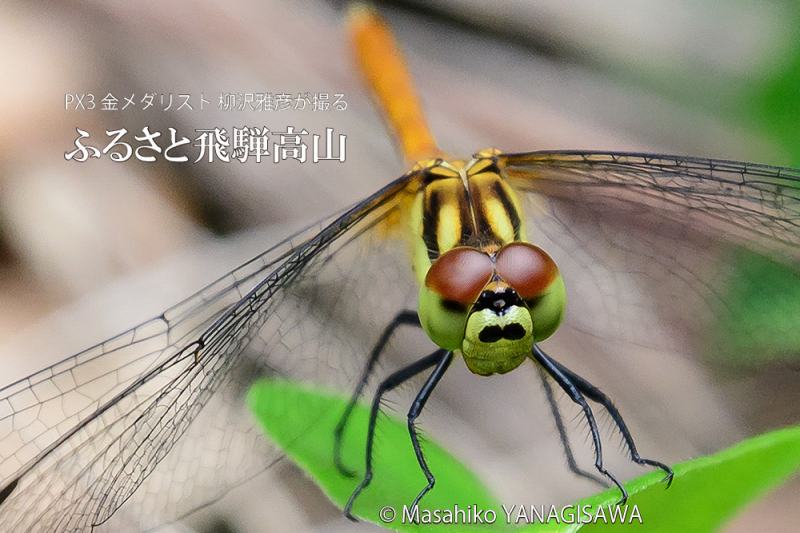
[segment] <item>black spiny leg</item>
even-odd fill
[[[574,457],[562,416],[551,386],[545,371],[540,369],[540,375],[544,387],[545,393],[553,415],[562,445],[569,469],[578,476],[588,479],[603,486],[607,486],[607,483],[601,478],[579,467]]]
[[[445,359],[452,357],[451,352],[441,349],[393,373],[380,384],[373,398],[369,419],[366,443],[366,456],[364,477],[351,495],[344,509],[344,513],[350,520],[356,520],[351,511],[356,498],[370,483],[373,475],[372,466],[372,454],[377,416],[379,412],[381,399],[384,393],[391,390],[425,370],[434,366],[440,367]]]
[[[428,466],[421,448],[415,425],[415,422],[425,405],[432,392],[448,368],[453,358],[453,352],[446,352],[436,366],[417,395],[409,410],[407,419],[408,427],[414,451],[418,462],[428,482],[426,486],[418,494],[412,504],[412,511],[416,508],[421,499],[432,489],[435,483],[435,479]]]
[[[366,363],[358,383],[345,409],[334,430],[334,463],[341,474],[347,477],[354,477],[355,473],[343,465],[341,458],[341,446],[343,435],[352,412],[378,360],[388,343],[395,330],[402,325],[421,326],[416,311],[406,310],[397,314],[384,330],[372,350]]]
[[[603,406],[609,413],[620,432],[629,451],[632,461],[638,464],[652,466],[662,469],[666,474],[665,480],[668,488],[670,486],[674,476],[673,470],[668,466],[661,462],[644,458],[639,455],[632,436],[618,409],[606,395],[588,381],[554,360],[545,355],[556,367],[570,379],[583,394],[593,401]]]
[[[627,491],[618,479],[603,466],[602,447],[599,430],[591,408],[581,392],[568,375],[563,372],[538,346],[534,344],[532,356],[562,388],[574,402],[580,406],[589,425],[591,432],[595,453],[595,466],[597,470],[615,484],[620,491],[622,496],[617,505],[622,505],[627,501],[628,495]]]

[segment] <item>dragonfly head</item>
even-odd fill
[[[562,319],[565,302],[565,291],[563,281],[553,260],[541,249],[528,243],[516,242],[504,246],[495,252],[489,252],[476,248],[463,246],[449,250],[436,259],[428,271],[420,291],[419,317],[422,325],[429,337],[442,348],[461,351],[468,367],[474,374],[485,375],[508,372],[519,366],[530,353],[534,342],[549,337],[555,330]]]

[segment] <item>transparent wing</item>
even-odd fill
[[[150,321],[0,390],[0,531],[88,531],[102,524],[110,530],[141,530],[188,513],[268,466],[278,455],[248,417],[243,397],[249,384],[261,374],[279,374],[339,387],[349,387],[380,328],[381,316],[388,321],[407,296],[401,289],[413,287],[412,279],[400,284],[397,278],[410,275],[404,248],[376,229],[396,208],[396,201],[410,177],[402,177],[323,227],[314,226],[273,248]],[[384,299],[361,299],[358,287],[366,282],[398,287],[398,293],[386,290]]]
[[[537,152],[500,155],[499,163],[525,199],[529,239],[543,245],[558,262],[567,282],[569,301],[567,328],[584,343],[568,350],[581,353],[611,352],[618,362],[642,361],[648,349],[664,363],[677,356],[749,357],[754,360],[768,352],[793,349],[800,353],[800,343],[789,347],[779,339],[792,338],[798,320],[773,321],[766,336],[753,297],[795,310],[769,272],[780,271],[791,277],[800,272],[800,170],[738,162],[646,154],[584,152]]]
[[[712,227],[726,240],[744,243],[773,253],[778,249],[796,259],[800,259],[800,170],[751,163],[653,154],[568,151],[562,152],[541,151],[537,152],[501,155],[501,161],[511,178],[517,178],[520,188],[558,196],[579,195],[594,200],[607,197],[657,209],[660,215],[699,226]]]

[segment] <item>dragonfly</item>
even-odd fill
[[[427,352],[401,355],[413,361],[382,379],[373,397],[362,475],[344,511],[350,516],[354,502],[371,481],[375,430],[383,394],[417,375],[427,376],[408,412],[410,443],[427,480],[413,504],[418,504],[434,485],[436,475],[427,465],[415,422],[451,364],[458,357],[476,377],[507,373],[527,363],[537,366],[572,471],[617,486],[623,501],[627,492],[616,476],[606,468],[594,409],[606,410],[622,436],[631,461],[663,470],[668,484],[673,476],[667,464],[641,456],[620,411],[599,388],[557,360],[541,343],[576,330],[611,346],[695,352],[718,349],[706,331],[735,307],[724,288],[732,275],[731,254],[741,246],[792,267],[800,262],[800,170],[742,162],[656,154],[568,151],[509,153],[487,147],[468,157],[453,157],[440,150],[429,129],[398,46],[376,11],[360,6],[347,15],[357,61],[411,169],[351,207],[285,239],[158,316],[0,390],[0,531],[74,531],[146,529],[187,515],[277,462],[282,453],[266,440],[244,407],[243,392],[261,375],[283,376],[351,392],[351,400],[338,423],[331,460],[344,476],[356,475],[341,459],[341,436],[347,431],[349,416],[387,352],[411,349],[400,337],[405,330],[423,330]],[[560,387],[585,417],[591,433],[596,474],[576,466],[552,386]],[[753,278],[752,287],[769,294],[767,282]],[[321,414],[309,413],[308,424]]]

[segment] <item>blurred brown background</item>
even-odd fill
[[[323,1],[201,2],[4,2],[0,9],[0,40],[6,81],[0,88],[0,372],[2,385],[151,316],[267,247],[293,229],[350,204],[405,171],[351,63],[340,6]],[[490,144],[511,151],[556,148],[608,149],[678,153],[780,164],[800,163],[792,143],[767,126],[776,103],[758,84],[791,69],[796,38],[795,12],[789,4],[757,5],[683,1],[653,7],[630,1],[605,4],[579,0],[493,3],[443,0],[436,2],[392,2],[381,6],[407,53],[433,128],[445,150],[462,154]],[[238,126],[301,127],[318,133],[328,126],[348,136],[346,164],[219,164],[113,163],[107,157],[81,164],[64,160],[79,127],[102,139],[103,130],[123,127],[138,133],[145,124],[159,131]],[[469,435],[472,451],[461,445],[457,452],[495,487],[502,486],[505,472],[523,461],[532,473],[534,494],[566,502],[593,489],[575,482],[562,464],[556,435],[546,409],[533,389],[528,413],[498,413],[498,419]],[[184,525],[206,532],[226,527],[241,531],[286,530],[350,531],[355,529],[292,465],[282,464],[257,482],[258,490],[240,490]],[[758,424],[759,413],[741,413],[701,394],[705,370],[699,368],[659,369],[676,375],[661,377],[686,404],[712,405],[717,433],[704,439],[701,413],[683,443],[660,443],[656,420],[636,411],[636,393],[662,394],[668,404],[670,387],[656,392],[632,388],[621,400],[644,450],[655,450],[672,461],[713,450],[782,420]],[[228,112],[217,109],[215,94],[256,91],[345,93],[347,111]],[[205,94],[212,104],[203,111],[65,111],[65,93],[94,93],[96,101],[110,91],[119,97],[149,92]],[[730,526],[730,531],[786,531],[800,520],[797,481],[749,509]],[[524,440],[491,440],[504,425],[537,428],[536,451]],[[529,376],[513,376],[506,387],[532,388]],[[767,370],[753,385],[764,385],[777,370]],[[459,403],[458,387],[452,384],[444,393]],[[612,396],[627,384],[611,381],[607,387]],[[685,375],[694,375],[699,385],[684,387]],[[500,495],[514,494],[515,487],[505,486]],[[491,395],[490,384],[476,386]],[[470,377],[461,371],[454,383]]]

